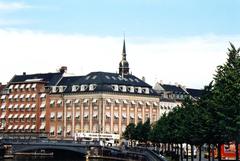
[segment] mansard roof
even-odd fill
[[[44,73],[34,74],[24,75],[26,74],[20,75],[15,75],[11,80],[9,83],[12,84],[10,83],[15,83],[32,82],[36,81],[41,82],[45,82],[47,86],[48,84],[49,86],[57,84],[58,82],[62,77],[63,73],[57,72],[59,73]]]
[[[198,98],[200,98],[203,94],[204,90],[200,89],[196,89],[186,88],[187,92],[193,97],[197,99]]]
[[[166,84],[160,84],[161,86],[164,90],[165,91],[171,92],[174,93],[183,94],[187,94],[183,89],[181,86]]]
[[[152,95],[157,95],[155,91],[153,90],[151,86],[140,79],[133,75],[126,75],[122,76],[116,73],[100,72],[92,72],[84,76],[77,76],[63,77],[59,83],[58,82],[57,86],[64,86],[67,88],[63,91],[66,93],[70,93],[73,92],[72,89],[73,86],[78,86],[85,85],[89,86],[92,85],[94,86],[94,90],[89,89],[91,88],[85,88],[87,89],[83,91],[85,92],[87,91],[96,92],[98,91],[111,92],[129,93],[136,94],[140,94],[140,93],[136,91],[136,89],[132,92],[128,91],[128,89],[125,91],[120,88],[128,88],[132,87],[137,88],[142,88],[142,90],[149,90],[149,94]],[[119,90],[113,89],[113,86],[117,85],[120,89]],[[76,91],[74,92],[80,92],[80,90]],[[147,93],[143,92],[141,94],[145,94]],[[124,87],[121,86],[126,86]]]

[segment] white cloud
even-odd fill
[[[104,37],[80,35],[73,35],[55,34],[39,32],[29,31],[6,30],[0,29],[0,49],[1,61],[0,65],[1,81],[5,83],[11,79],[14,74],[22,74],[22,72],[32,73],[55,72],[57,68],[63,65],[68,66],[68,72],[77,75],[82,75],[94,71],[116,72],[118,69],[118,64],[121,58],[122,44],[122,37]],[[147,82],[153,85],[157,81],[162,80],[166,83],[173,82],[178,82],[189,87],[201,88],[210,82],[217,66],[225,62],[226,54],[229,40],[236,43],[240,36],[231,37],[223,36],[215,36],[210,35],[202,37],[194,37],[174,39],[155,39],[138,41],[134,38],[128,37],[126,41],[127,53],[127,60],[129,61],[131,70],[133,74],[139,77],[145,76]]]
[[[16,19],[0,19],[0,26],[4,26],[17,25],[22,25],[31,24],[35,22],[31,20]]]
[[[22,9],[31,8],[31,6],[27,4],[20,2],[0,2],[0,11],[3,10],[17,10]]]

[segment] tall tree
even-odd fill
[[[234,45],[230,43],[230,47],[228,50],[228,57],[226,63],[217,67],[217,73],[214,78],[213,98],[216,104],[214,116],[216,121],[215,128],[215,137],[218,139],[219,145],[225,142],[235,141],[236,149],[236,160],[238,160],[238,145],[239,139],[240,117],[240,93],[239,95],[240,87],[240,59],[239,54],[240,48],[236,49]]]

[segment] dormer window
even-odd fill
[[[135,87],[131,86],[129,88],[128,86],[128,90],[130,93],[134,93],[134,88]]]
[[[81,91],[85,91],[86,90],[88,86],[86,85],[81,85]]]
[[[58,88],[60,93],[64,92],[66,88],[66,86],[59,86]]]
[[[79,86],[77,85],[73,85],[72,88],[72,92],[76,92],[79,88]]]
[[[90,84],[89,87],[89,91],[93,91],[96,87],[96,85],[94,84]]]
[[[114,91],[118,91],[118,85],[112,85],[113,92]]]
[[[144,88],[143,91],[145,94],[149,94],[149,88]]]
[[[123,92],[126,92],[127,90],[126,86],[120,86],[120,90]]]
[[[52,93],[54,93],[58,92],[58,90],[57,86],[52,86]]]
[[[142,88],[140,87],[136,87],[135,89],[137,93],[142,93]]]

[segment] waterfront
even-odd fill
[[[53,157],[48,157],[50,156],[45,157],[41,157],[29,156],[15,156],[14,158],[8,159],[3,159],[3,161],[86,161],[86,158],[84,157],[75,157],[77,156],[72,157],[70,154],[69,156]],[[88,159],[88,161],[102,161],[104,160],[96,159]]]

